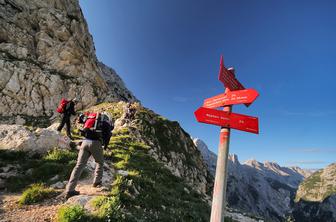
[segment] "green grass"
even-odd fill
[[[152,111],[138,106],[132,123],[132,127],[119,129],[113,133],[108,149],[104,151],[105,160],[112,162],[115,169],[129,172],[127,176],[117,175],[109,195],[105,196],[99,197],[91,201],[96,210],[93,216],[97,220],[108,221],[108,220],[117,222],[122,221],[164,221],[208,221],[210,216],[210,208],[206,201],[203,200],[203,196],[192,189],[183,178],[174,176],[166,167],[148,154],[148,151],[152,148],[146,145],[149,141],[155,141],[154,146],[160,148],[161,155],[165,156],[169,159],[171,151],[184,154],[185,158],[184,163],[186,167],[197,167],[199,160],[190,155],[192,151],[186,148],[194,145],[188,134],[180,128],[179,124],[156,114]],[[123,108],[122,103],[103,103],[89,109],[92,111],[107,111],[115,118],[122,116]],[[140,137],[133,135],[134,130],[140,132]]]
[[[48,152],[48,154],[43,158],[45,161],[49,161],[53,162],[62,163],[66,164],[74,160],[76,160],[77,156],[77,153],[73,152],[74,151],[66,150],[55,149],[53,150]]]
[[[95,112],[104,112],[102,111],[109,113],[114,120],[115,120],[121,117],[123,113],[123,104],[117,103],[110,103],[104,102],[97,105],[86,110],[84,111]]]
[[[106,157],[112,160],[116,169],[123,170],[128,172],[128,176],[117,176],[113,184],[110,194],[106,197],[100,197],[92,201],[97,210],[99,218],[108,218],[112,221],[208,221],[210,214],[210,208],[206,202],[202,200],[202,196],[194,191],[187,185],[183,179],[175,176],[165,167],[154,159],[146,152],[151,148],[142,143],[135,141],[127,131],[118,132],[112,138],[110,142],[109,149],[105,153]]]
[[[66,205],[64,206],[63,206],[58,210],[56,220],[58,222],[85,222],[90,221],[90,218],[85,211],[85,209],[79,205],[74,205],[70,206]]]
[[[31,155],[27,152],[17,151],[0,151],[0,161],[3,165],[8,164],[18,165],[18,171],[19,175],[10,177],[5,181],[5,186],[7,189],[7,191],[14,192],[22,191],[23,189],[31,184],[40,183],[44,183],[48,185],[51,183],[49,180],[56,175],[59,175],[59,181],[67,180],[72,170],[75,165],[77,156],[77,152],[73,151],[54,149],[44,156],[38,155]]]
[[[147,153],[152,148],[146,144],[154,140],[154,146],[160,148],[159,153],[169,159],[171,151],[184,155],[183,164],[187,167],[197,167],[199,161],[194,153],[186,147],[194,146],[187,132],[182,130],[177,122],[171,121],[144,108],[139,107],[130,128],[123,128],[113,134],[108,149],[104,151],[105,160],[113,162],[115,169],[129,172],[127,176],[117,175],[113,183],[112,188],[108,195],[95,198],[91,203],[96,210],[91,216],[80,206],[63,206],[57,213],[57,222],[74,221],[110,221],[117,222],[125,221],[129,222],[136,221],[163,221],[184,221],[188,222],[209,221],[210,213],[210,208],[203,195],[196,192],[188,185],[184,178],[176,177],[161,163]],[[17,190],[21,189],[32,183],[47,183],[56,174],[62,178],[67,179],[76,161],[77,153],[72,151],[65,151],[55,149],[44,156],[31,157],[17,153],[13,155],[10,162],[19,164],[22,174],[29,169],[32,169],[32,175],[9,178],[8,185]],[[92,111],[107,111],[115,118],[122,116],[123,108],[122,103],[104,103],[89,109]],[[140,132],[140,136],[135,136],[134,131]],[[76,129],[73,133],[76,137]]]
[[[19,205],[26,205],[40,202],[46,199],[51,198],[57,195],[57,193],[54,189],[48,188],[45,185],[41,184],[34,184],[24,191],[19,200]]]
[[[159,152],[168,158],[170,157],[170,152],[183,153],[186,159],[184,164],[187,166],[197,166],[197,162],[190,153],[190,150],[185,148],[194,146],[189,134],[184,131],[180,126],[178,122],[169,120],[151,111],[144,108],[139,108],[136,114],[137,123],[137,127],[142,131],[143,135],[147,138],[153,138],[151,139],[157,142],[156,146],[160,148]],[[198,152],[197,149],[193,151]]]
[[[305,190],[306,194],[302,197],[296,196],[295,201],[297,202],[301,199],[308,201],[310,201],[311,197],[314,196],[314,198],[318,198],[319,195],[322,195],[320,201],[322,201],[328,197],[336,193],[336,187],[329,184],[329,186],[325,187],[326,189],[323,194],[319,192],[321,186],[325,186],[326,181],[323,181],[321,177],[322,171],[323,170],[320,170],[314,173],[302,182],[303,183],[299,186],[303,187],[301,189]]]
[[[319,186],[321,181],[321,175],[322,171],[318,171],[314,173],[306,179],[303,183],[304,188],[309,190],[311,189],[315,189],[314,188]]]

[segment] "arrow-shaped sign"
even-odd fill
[[[223,56],[221,56],[220,63],[220,68],[218,78],[224,85],[224,86],[228,88],[232,91],[245,89],[244,87],[235,77],[233,70],[229,70],[224,67]]]
[[[230,91],[226,93],[220,94],[218,95],[204,100],[203,107],[210,108],[217,108],[223,106],[237,104],[244,104],[248,107],[258,96],[259,95],[257,91],[253,89],[244,89],[246,90],[242,90]]]
[[[198,108],[194,113],[198,122],[204,122],[202,123],[212,124],[235,129],[244,131],[258,134],[259,132],[258,122],[258,118],[245,115],[244,115],[217,110],[203,107]]]

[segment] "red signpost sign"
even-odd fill
[[[223,60],[223,56],[221,56],[220,64],[220,68],[218,78],[224,85],[224,86],[228,88],[232,91],[245,89],[243,85],[236,79],[233,71],[225,68]]]
[[[233,69],[226,69],[223,62],[223,56],[221,56],[220,63],[220,69],[218,79],[223,83],[226,88],[225,93],[204,100],[203,106],[196,110],[194,113],[198,122],[199,122],[221,126],[220,137],[219,144],[215,180],[213,194],[211,214],[210,222],[224,222],[225,204],[226,196],[228,160],[230,134],[230,128],[232,128],[248,132],[258,134],[259,132],[258,118],[240,114],[232,113],[232,105],[237,104],[244,104],[248,106],[259,96],[258,92],[253,89],[245,89],[243,85],[237,80]],[[224,111],[214,109],[222,106],[224,107]]]
[[[204,101],[203,107],[210,108],[217,108],[223,106],[237,104],[244,104],[248,107],[258,96],[259,95],[257,91],[253,89],[246,89],[244,90],[230,91],[226,93],[220,94],[216,96],[206,99]]]
[[[198,122],[199,122],[216,125],[224,127],[227,127],[236,129],[244,131],[258,134],[259,130],[258,125],[258,119],[259,118],[250,116],[222,111],[203,107],[201,107],[195,111],[195,115]]]

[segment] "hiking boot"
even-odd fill
[[[95,182],[95,184],[94,182],[92,186],[96,188],[98,188],[102,186],[102,182]]]
[[[73,190],[75,191],[70,191],[66,193],[65,198],[68,199],[73,196],[79,195],[81,193],[79,191]]]

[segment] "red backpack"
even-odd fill
[[[69,101],[63,98],[62,98],[56,110],[58,113],[64,113],[66,108],[66,104],[67,105]]]
[[[89,113],[87,116],[87,118],[84,124],[84,129],[87,129],[96,130],[97,128],[99,116],[99,113]]]

